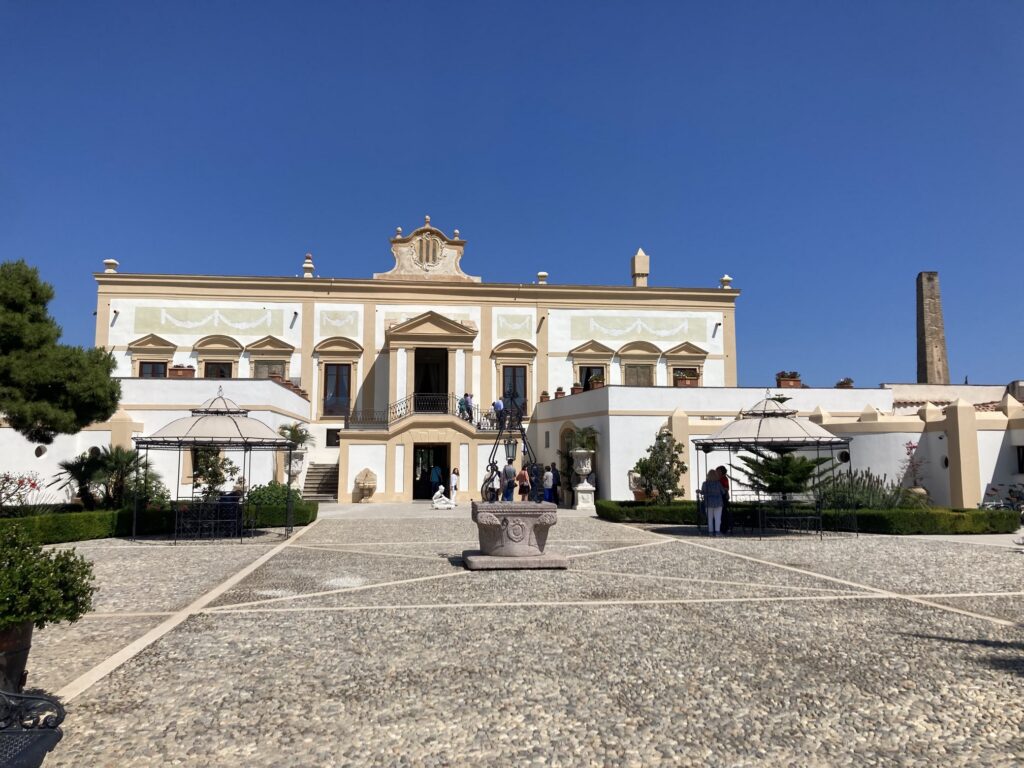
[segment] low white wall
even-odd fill
[[[33,472],[39,475],[43,487],[29,499],[30,503],[62,502],[71,495],[54,487],[46,487],[60,471],[59,462],[73,458],[93,448],[102,448],[110,445],[110,432],[101,430],[84,431],[74,435],[57,435],[51,445],[42,446],[43,456],[35,456],[39,444],[32,443],[11,427],[1,427],[0,432],[0,472],[22,473]]]

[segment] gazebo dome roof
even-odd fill
[[[790,417],[795,415],[799,412],[795,409],[787,407],[784,402],[774,398],[765,398],[755,404],[749,408],[740,412],[744,418],[750,418]]]
[[[693,441],[696,446],[706,451],[717,449],[741,449],[761,446],[773,450],[791,450],[805,448],[849,445],[849,440],[834,435],[829,431],[805,418],[798,418],[796,410],[788,407],[777,399],[769,397],[742,411],[737,419],[727,424],[706,438],[699,438]]]
[[[138,447],[155,448],[179,448],[187,446],[214,446],[224,448],[260,449],[264,450],[287,449],[294,446],[290,440],[274,431],[271,427],[259,420],[248,416],[248,411],[224,396],[222,389],[217,395],[191,411],[192,415],[174,420],[156,431],[151,435],[133,439]]]
[[[197,415],[208,414],[213,415],[234,414],[245,415],[249,411],[240,407],[233,401],[224,397],[222,389],[218,389],[218,395],[205,402],[191,411],[193,415]]]

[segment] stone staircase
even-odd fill
[[[303,489],[303,499],[313,501],[335,503],[338,499],[338,464],[317,464],[313,463],[307,468]]]

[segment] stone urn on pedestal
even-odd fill
[[[595,511],[594,499],[595,488],[586,481],[592,470],[592,463],[593,451],[581,448],[571,451],[574,473],[580,478],[575,488],[576,498],[574,510]]]

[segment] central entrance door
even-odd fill
[[[445,413],[448,409],[448,350],[444,348],[416,348],[414,358],[415,362],[414,377],[414,407],[417,412]]]
[[[443,484],[445,488],[445,496],[450,494],[448,489],[450,473],[449,452],[450,446],[446,444],[428,444],[416,443],[413,450],[413,499],[432,499],[438,484]]]

